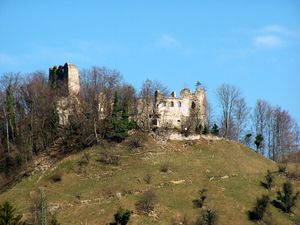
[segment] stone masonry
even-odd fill
[[[154,109],[153,113],[151,117],[151,123],[152,127],[174,128],[179,129],[183,129],[187,126],[196,125],[200,125],[200,123],[203,127],[206,123],[206,94],[204,88],[197,88],[193,94],[189,89],[185,88],[181,90],[179,97],[176,97],[176,93],[172,92],[170,96],[163,96],[159,90],[155,92],[155,98]]]

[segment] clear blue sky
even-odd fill
[[[300,0],[209,0],[181,1],[177,0],[127,1],[116,1],[36,0],[0,0],[0,74],[7,72],[20,72],[25,73],[37,70],[47,71],[50,66],[68,62],[76,64],[81,69],[95,66],[105,66],[119,70],[128,82],[139,88],[143,80],[147,78],[160,81],[178,92],[183,86],[193,88],[198,79],[207,87],[209,100],[215,103],[215,90],[221,83],[228,83],[238,86],[242,91],[248,103],[253,106],[257,98],[262,98],[274,105],[279,105],[288,110],[295,119],[300,122]]]

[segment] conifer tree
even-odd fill
[[[15,211],[17,210],[11,205],[7,202],[6,202],[1,205],[0,206],[0,225],[26,225],[27,223],[21,221],[22,217],[21,215],[16,215]]]
[[[110,122],[111,124],[111,129],[108,135],[109,138],[118,142],[122,141],[123,140],[127,137],[128,133],[129,122],[128,103],[128,102],[125,98],[125,101],[123,107],[121,107],[119,97],[117,92],[115,92],[114,102],[113,109]]]
[[[219,129],[217,125],[218,124],[214,124],[212,128],[211,133],[212,134],[216,136],[220,135],[219,134]]]

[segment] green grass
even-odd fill
[[[156,217],[143,216],[135,214],[131,217],[130,224],[171,224],[171,220],[178,214],[185,215],[191,220],[195,220],[199,216],[201,209],[194,208],[192,201],[197,197],[198,190],[204,188],[208,189],[207,198],[204,205],[215,209],[219,218],[219,224],[254,224],[247,219],[247,211],[253,208],[256,198],[267,192],[260,184],[264,177],[267,170],[276,171],[278,167],[275,163],[260,156],[251,150],[235,142],[223,141],[218,141],[207,143],[207,141],[198,141],[193,145],[187,145],[183,142],[168,142],[164,144],[160,144],[150,138],[139,151],[128,150],[126,144],[102,147],[98,146],[84,150],[89,152],[90,159],[88,164],[80,165],[84,152],[73,154],[58,162],[44,174],[40,174],[24,179],[13,187],[0,195],[0,202],[7,200],[11,201],[25,217],[29,218],[34,195],[38,194],[38,188],[44,187],[49,205],[59,204],[60,208],[57,212],[58,219],[63,225],[76,224],[105,224],[112,221],[114,213],[121,207],[135,211],[135,204],[146,190],[152,190],[156,193],[158,201],[155,210]],[[296,208],[294,216],[285,215],[277,209],[270,207],[273,224],[292,224],[300,221],[300,213]],[[105,165],[99,162],[100,151],[114,151],[121,158],[119,166]],[[286,178],[277,176],[275,189],[269,194],[273,199],[277,190]],[[51,181],[51,176],[58,171],[63,171],[62,179],[59,183]],[[169,168],[169,172],[161,172],[160,167],[167,162]],[[148,185],[143,179],[147,174],[151,174],[151,181]],[[184,182],[177,184],[170,182],[184,180]],[[123,196],[119,199],[116,194],[121,192]],[[227,179],[220,179],[226,175],[230,177]],[[296,181],[295,186],[300,187]]]

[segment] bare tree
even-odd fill
[[[262,136],[264,140],[261,144],[260,148],[260,152],[263,156],[265,153],[265,139],[266,135],[267,117],[268,111],[270,107],[270,106],[266,101],[259,99],[261,100],[257,100],[254,110],[253,118],[255,127],[256,135],[262,135]]]
[[[44,150],[49,146],[50,146],[57,136],[57,126],[58,120],[56,112],[56,97],[51,90],[47,80],[46,75],[42,72],[35,72],[28,75],[27,78],[21,88],[21,92],[22,100],[21,104],[26,114],[22,116],[23,120],[22,133],[28,135],[22,138],[25,144],[30,146],[32,154],[37,154],[39,151]]]
[[[234,120],[233,122],[234,109],[237,103],[240,98],[241,94],[240,90],[236,87],[231,85],[226,84],[222,84],[217,90],[217,96],[219,104],[221,108],[221,117],[222,117],[221,121],[223,133],[224,138],[233,138],[233,126]]]
[[[105,132],[106,128],[106,121],[111,114],[114,92],[120,88],[122,80],[122,77],[118,71],[109,69],[105,67],[93,67],[90,69],[81,71],[81,102],[84,106],[85,115],[89,115],[89,120],[92,124],[95,140],[98,140],[98,136],[99,130],[102,130],[102,136]]]
[[[244,131],[246,127],[248,119],[248,114],[249,116],[250,111],[249,107],[248,107],[244,98],[239,98],[236,102],[236,104],[234,108],[235,127],[236,138],[238,141],[242,141],[241,138],[242,134]]]
[[[1,83],[0,88],[1,93],[2,97],[1,106],[2,104],[1,110],[2,110],[5,123],[4,136],[6,140],[6,146],[8,155],[10,155],[10,142],[14,142],[17,135],[16,125],[17,121],[16,110],[16,96],[20,86],[19,80],[20,74],[18,73],[7,73],[2,76],[0,83]]]
[[[260,153],[265,156],[265,150],[267,150],[268,157],[276,161],[281,161],[287,158],[291,153],[299,148],[299,127],[297,123],[291,116],[287,111],[279,107],[272,107],[270,104],[263,100],[258,100],[255,107],[253,114],[253,120],[256,132],[256,136],[262,135],[263,139],[262,145],[260,149]]]
[[[144,125],[143,129],[150,130],[150,123],[149,119],[150,115],[153,111],[154,107],[154,94],[156,90],[158,90],[164,95],[168,93],[167,87],[166,87],[159,82],[157,81],[152,81],[148,79],[146,80],[145,80],[143,84],[139,95],[140,99],[140,103],[141,107],[140,112],[141,110],[141,119]]]

